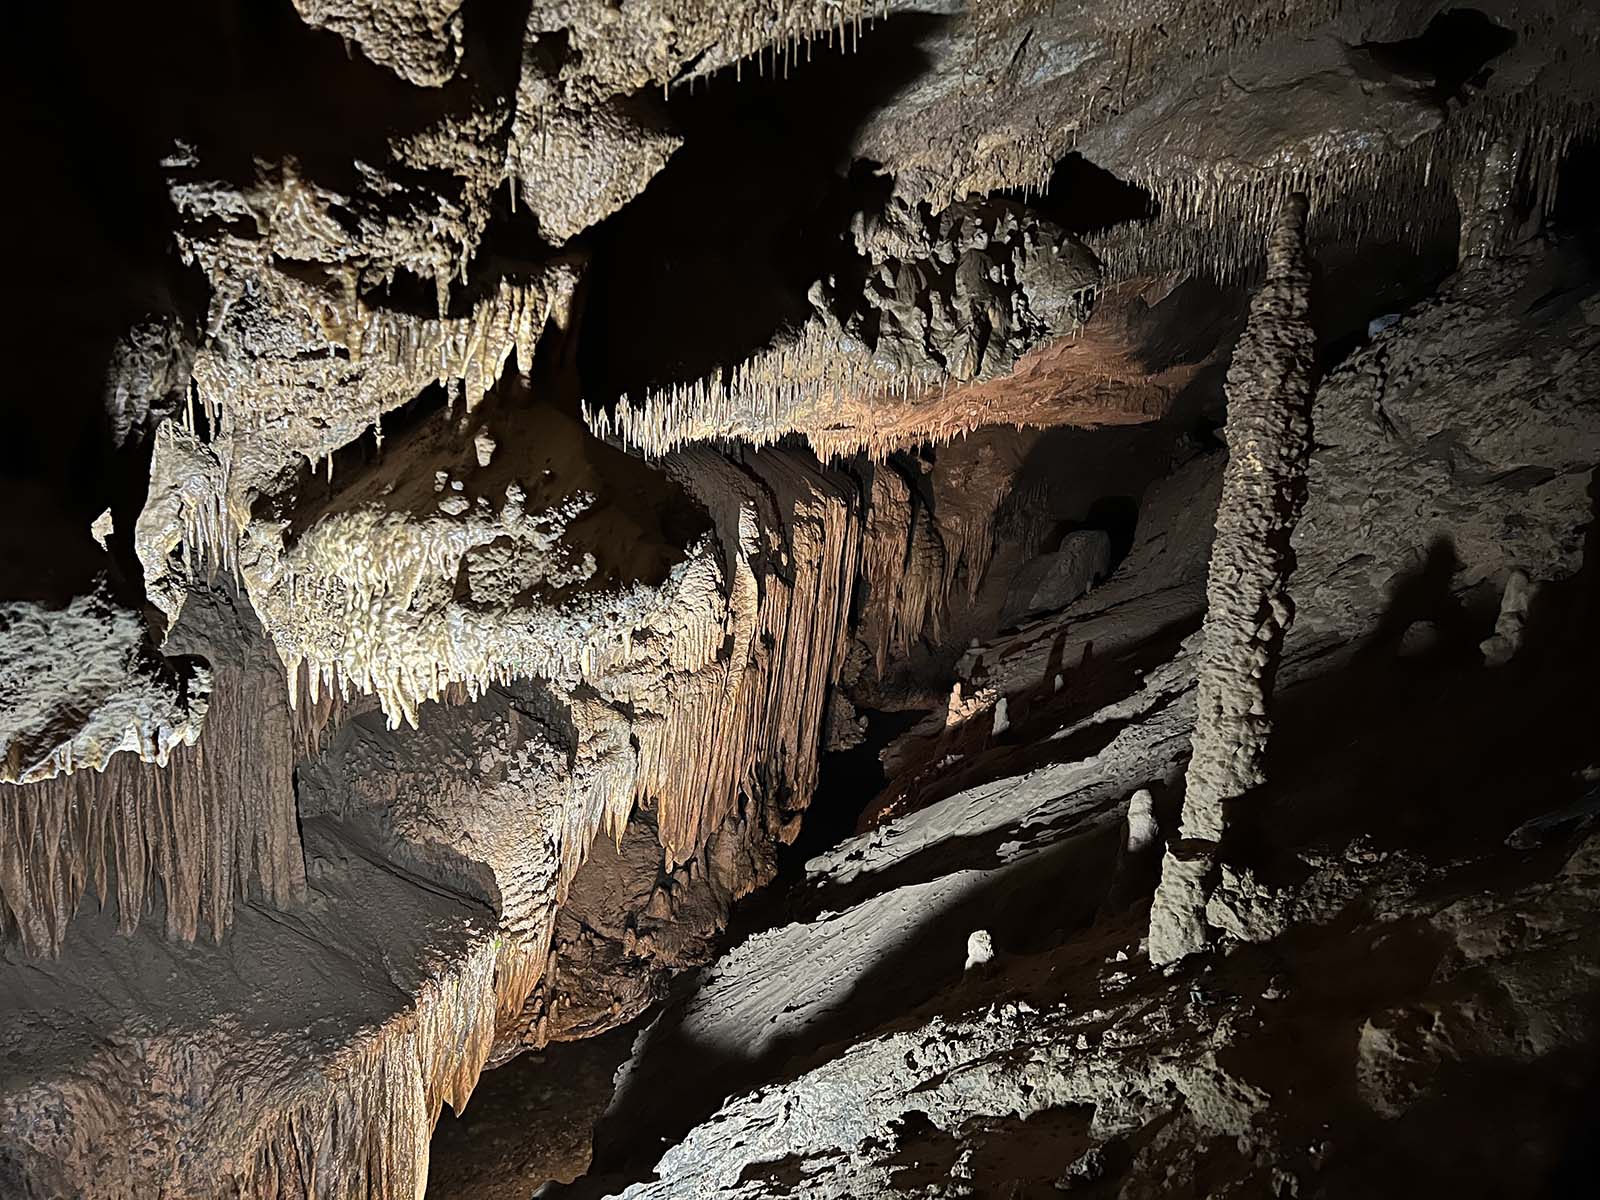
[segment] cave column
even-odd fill
[[[1152,910],[1148,952],[1154,964],[1167,964],[1202,949],[1209,939],[1205,913],[1232,804],[1264,781],[1264,755],[1270,727],[1267,710],[1284,635],[1293,617],[1286,586],[1295,561],[1289,541],[1305,501],[1315,340],[1309,318],[1310,269],[1305,247],[1306,199],[1296,194],[1286,200],[1268,240],[1266,280],[1254,300],[1226,379],[1227,415],[1224,434],[1229,448],[1208,575],[1207,602],[1198,672],[1197,718],[1186,777],[1180,840],[1167,851]]]
[[[1459,260],[1464,267],[1494,257],[1504,250],[1515,234],[1516,214],[1517,155],[1504,137],[1491,141],[1479,156],[1470,157],[1461,165],[1452,181],[1460,215]]]

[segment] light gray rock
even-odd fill
[[[210,689],[210,674],[195,662],[166,659],[154,650],[139,614],[115,601],[103,585],[58,609],[26,599],[0,604],[0,782],[34,782],[81,769],[102,769],[111,755],[128,750],[150,761],[164,763],[174,746],[193,744],[201,731]]]
[[[1059,610],[1077,600],[1108,574],[1110,567],[1110,538],[1103,530],[1079,530],[1066,534],[1058,551],[1037,557],[1025,565],[1014,581],[1001,617],[1002,625],[1009,625],[1020,619]]]

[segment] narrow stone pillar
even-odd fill
[[[1286,586],[1294,562],[1289,540],[1303,508],[1310,435],[1314,335],[1309,320],[1310,268],[1304,245],[1306,198],[1288,197],[1268,241],[1266,280],[1254,300],[1226,379],[1227,415],[1224,433],[1229,448],[1208,575],[1207,604],[1198,674],[1197,719],[1187,774],[1179,842],[1167,851],[1152,910],[1148,953],[1157,965],[1175,961],[1203,948],[1209,938],[1204,915],[1231,804],[1264,781],[1263,760],[1270,727],[1267,710],[1284,635],[1293,617]]]
[[[1481,155],[1470,158],[1458,169],[1452,182],[1460,214],[1459,262],[1464,268],[1502,253],[1516,234],[1516,189],[1519,157],[1505,138],[1497,138],[1486,147]]]

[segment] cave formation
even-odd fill
[[[11,44],[19,322],[0,476],[0,1198],[729,1198],[1589,1195],[1600,1128],[1600,9],[1570,0],[222,0],[141,8],[71,0],[19,10]]]

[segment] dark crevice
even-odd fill
[[[1434,294],[1440,285],[1457,270],[1459,225],[1451,221],[1419,247],[1378,241],[1318,245],[1313,259],[1312,322],[1316,334],[1319,372],[1324,373],[1369,342],[1385,325]]]
[[[1093,502],[1082,520],[1060,521],[1041,545],[1041,551],[1048,553],[1058,550],[1068,534],[1079,531],[1100,531],[1106,533],[1110,542],[1110,561],[1104,576],[1109,577],[1126,557],[1132,547],[1138,522],[1139,504],[1138,496],[1103,496]]]
[[[1600,261],[1600,206],[1595,199],[1600,195],[1600,135],[1592,134],[1574,141],[1563,157],[1559,173],[1559,183],[1551,212],[1551,224],[1563,233],[1573,235],[1591,261]]]
[[[1452,8],[1434,16],[1422,34],[1416,37],[1388,43],[1374,42],[1364,43],[1357,48],[1389,73],[1430,80],[1441,99],[1452,99],[1468,84],[1482,85],[1489,62],[1515,46],[1517,36],[1478,10],[1470,8]]]
[[[867,722],[865,740],[857,747],[825,754],[820,763],[818,786],[794,844],[778,850],[779,880],[802,876],[806,862],[854,835],[860,818],[871,801],[881,792],[886,782],[881,753],[894,740],[915,724],[922,714],[915,712],[885,712],[868,710],[861,713]]]
[[[1074,151],[1057,163],[1042,194],[1016,189],[999,194],[1025,204],[1069,233],[1080,237],[1103,232],[1118,225],[1150,219],[1157,214],[1156,202],[1148,190],[1120,178]]]
[[[796,62],[784,78],[728,68],[673,94],[664,107],[685,143],[639,197],[584,237],[590,253],[587,310],[578,354],[585,395],[593,405],[670,383],[694,381],[738,363],[808,318],[807,290],[823,275],[853,269],[845,238],[851,213],[879,195],[885,185],[867,164],[850,165],[849,150],[854,132],[879,103],[925,66],[918,41],[939,24],[934,18],[899,17],[877,24],[851,54],[814,47],[811,62]]]

